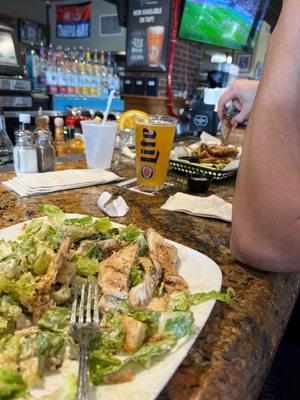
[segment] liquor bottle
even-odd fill
[[[67,140],[68,154],[76,154],[80,153],[80,150],[78,149],[75,137],[75,128],[72,126],[68,126],[67,129]]]
[[[46,65],[45,50],[43,42],[41,42],[40,52],[39,57],[39,64],[38,83],[38,88],[40,92],[46,93],[47,92],[46,79]]]
[[[112,53],[108,52],[107,57],[107,79],[108,95],[114,88],[114,81],[113,74],[112,59],[111,54]]]
[[[47,65],[48,67],[52,67],[54,62],[54,56],[52,43],[50,43],[48,48],[47,55]]]
[[[34,49],[33,48],[33,44],[31,41],[30,45],[30,49],[27,49],[26,52],[26,77],[30,79],[32,79],[33,78],[32,73],[32,61],[33,63],[32,57]]]
[[[39,62],[39,57],[36,52],[34,48],[33,47],[31,52],[32,68],[32,72],[33,88],[34,90],[38,90],[39,88],[39,81],[38,83],[39,71],[40,67]]]
[[[117,72],[117,65],[115,61],[113,71],[113,88],[115,91],[115,96],[118,97],[120,96],[120,79]]]
[[[57,74],[55,62],[55,56],[53,50],[52,44],[50,43],[47,53],[46,74],[46,78],[47,92],[50,94],[56,94],[58,90],[57,85]]]
[[[57,156],[67,155],[68,153],[68,146],[65,140],[64,131],[64,122],[63,118],[58,117],[54,119],[55,131],[55,135],[54,146],[56,153]]]
[[[101,77],[102,97],[107,97],[109,96],[109,92],[107,76],[107,68],[105,64],[105,53],[103,52],[101,52],[100,58],[101,76]]]

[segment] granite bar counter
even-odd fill
[[[114,220],[119,223],[126,224],[133,223],[144,229],[152,227],[169,239],[183,244],[203,253],[214,260],[222,270],[224,287],[232,286],[236,292],[236,298],[230,306],[222,303],[217,303],[207,323],[192,348],[159,397],[160,400],[185,400],[189,399],[210,400],[240,400],[257,399],[293,308],[300,285],[300,274],[279,274],[260,272],[235,261],[231,255],[229,246],[230,234],[230,223],[161,210],[160,206],[176,191],[186,191],[186,183],[184,178],[177,175],[170,174],[168,179],[174,186],[161,192],[155,196],[148,196],[119,188],[113,184],[83,188],[32,197],[22,198],[0,186],[0,229],[39,216],[36,204],[41,203],[53,203],[68,212],[90,214],[100,218],[103,214],[97,206],[98,196],[105,190],[122,195],[131,209],[126,216]],[[112,166],[114,172],[128,179],[135,176],[134,162],[116,153]],[[216,194],[228,201],[232,201],[234,189],[234,179],[226,182],[213,184],[208,194]],[[85,166],[84,161],[61,165],[60,168],[80,168]],[[0,174],[1,182],[13,176],[13,174]]]

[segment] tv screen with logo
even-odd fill
[[[251,50],[255,45],[268,4],[270,0],[186,0],[184,7],[179,34],[180,38],[188,39],[213,45],[239,50]]]

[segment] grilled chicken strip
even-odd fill
[[[27,307],[32,309],[33,317],[35,322],[43,313],[45,311],[50,308],[53,302],[51,298],[52,289],[56,281],[57,277],[59,271],[66,259],[69,250],[74,240],[72,236],[68,236],[62,243],[58,251],[50,263],[46,274],[42,277],[38,291],[29,299],[28,304],[23,304]]]
[[[76,274],[76,264],[66,261],[65,261],[59,270],[57,276],[56,282],[69,286],[72,282]]]
[[[113,252],[118,251],[123,247],[124,247],[124,242],[118,239],[108,239],[104,240],[83,240],[77,250],[71,250],[69,258],[69,260],[72,260],[77,257],[86,255],[87,252],[95,245],[97,245],[101,251],[102,254],[106,257],[111,256]]]
[[[158,283],[161,276],[161,266],[157,262],[155,266],[150,259],[145,257],[140,257],[139,262],[141,263],[144,270],[144,280],[139,284],[132,288],[129,293],[129,304],[132,308],[137,309],[142,308],[147,305],[152,298]]]
[[[115,301],[109,297],[112,297],[121,300],[126,300],[128,297],[128,292],[129,288],[128,285],[129,277],[132,267],[135,263],[139,248],[139,243],[137,242],[123,248],[108,258],[101,262],[100,261],[99,268],[98,282],[104,295],[99,304],[100,309],[106,310],[106,303],[109,298],[110,302],[109,306],[111,307],[111,303]]]
[[[175,266],[177,259],[177,249],[173,246],[165,241],[163,237],[151,228],[146,231],[146,238],[148,243],[149,253],[150,258],[154,266],[162,269],[162,281],[164,282],[167,293],[171,293],[177,291],[188,291],[188,286],[184,279],[179,275],[175,268]]]
[[[110,256],[113,252],[118,251],[123,247],[125,242],[124,242],[118,239],[106,239],[108,240],[104,240],[98,241],[98,244],[101,250],[104,254],[106,256]]]

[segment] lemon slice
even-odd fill
[[[148,114],[142,111],[138,110],[130,110],[121,114],[121,115],[118,121],[118,128],[119,130],[130,129],[135,129],[135,119],[138,117],[145,118],[149,116]]]

